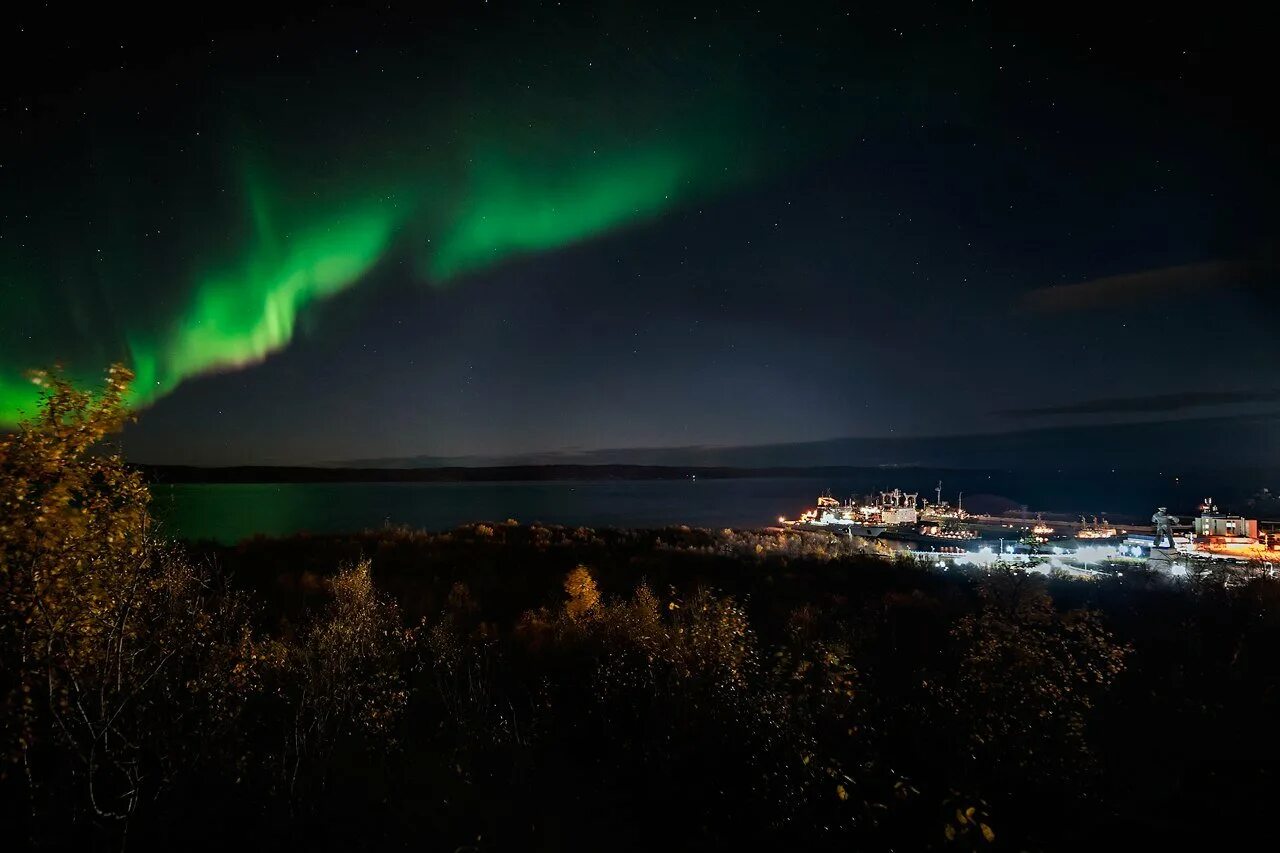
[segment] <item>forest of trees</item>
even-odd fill
[[[1105,582],[1080,582],[1004,569],[960,574],[851,553],[827,536],[688,529],[607,530],[489,522],[439,534],[393,528],[345,535],[250,540],[233,547],[167,541],[149,514],[147,483],[109,445],[127,417],[128,370],[113,368],[103,390],[90,394],[46,373],[43,411],[0,441],[0,807],[6,848],[409,847],[446,850],[711,848],[1064,849],[1086,843],[1182,843],[1223,838],[1262,823],[1274,792],[1280,683],[1280,583],[1261,577],[1230,586],[1211,576],[1176,586],[1140,573]]]

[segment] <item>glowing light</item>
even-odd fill
[[[1118,548],[1111,546],[1085,546],[1078,549],[1075,553],[1075,557],[1080,561],[1087,564],[1101,562],[1107,560],[1116,558],[1119,554]]]
[[[971,566],[982,568],[988,568],[994,566],[1001,559],[992,552],[990,548],[984,548],[975,553],[969,552],[958,556],[955,561],[957,565]]]
[[[129,337],[129,348],[137,376],[135,402],[146,403],[173,389],[186,378],[214,370],[236,368],[257,362],[287,345],[293,337],[299,312],[312,302],[342,291],[363,277],[385,251],[397,222],[395,212],[385,205],[369,202],[348,207],[329,217],[319,217],[294,229],[287,238],[280,236],[260,204],[256,214],[257,234],[240,262],[198,276],[192,300],[166,335],[139,334]],[[265,194],[264,187],[253,187],[253,196]]]
[[[6,240],[0,255],[0,340],[0,425],[32,410],[39,394],[22,379],[22,371],[62,361],[77,380],[89,381],[112,360],[127,360],[137,373],[133,402],[148,404],[192,377],[257,363],[292,343],[306,308],[360,284],[380,265],[393,263],[426,286],[442,287],[513,258],[548,252],[639,224],[748,180],[776,159],[778,138],[760,118],[761,102],[755,90],[732,76],[697,91],[671,92],[666,71],[647,62],[618,71],[637,94],[621,111],[613,88],[559,80],[547,96],[513,96],[505,82],[476,70],[475,78],[492,81],[468,92],[466,107],[427,122],[451,104],[421,103],[421,94],[409,94],[405,110],[350,140],[326,138],[332,116],[316,128],[322,110],[267,119],[253,136],[230,132],[190,164],[192,185],[153,200],[138,195],[124,211],[116,194],[86,190],[70,203],[112,221],[113,245],[75,243],[50,225],[34,232],[31,240]],[[158,240],[150,238],[156,220],[172,221],[175,208],[183,217]],[[208,163],[223,172],[201,184],[200,167]],[[113,165],[123,182],[132,179],[124,160]]]

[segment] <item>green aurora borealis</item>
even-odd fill
[[[93,303],[124,289],[164,294],[163,305],[151,304],[109,326],[95,319],[91,341],[71,341],[61,333],[6,351],[0,381],[0,420],[13,422],[36,401],[36,388],[22,380],[22,371],[60,360],[76,378],[88,379],[110,359],[125,359],[137,371],[136,402],[145,405],[197,375],[253,364],[290,343],[305,307],[357,285],[388,256],[402,251],[423,283],[438,287],[514,256],[554,250],[658,215],[673,206],[744,179],[751,171],[751,151],[744,148],[737,118],[725,109],[703,110],[697,123],[658,114],[640,114],[628,130],[611,114],[593,125],[590,104],[570,99],[572,111],[541,104],[503,105],[506,121],[447,135],[458,141],[431,144],[425,154],[401,155],[413,128],[375,136],[355,147],[344,141],[337,155],[315,144],[291,163],[272,161],[253,149],[256,140],[233,138],[222,156],[235,162],[238,213],[199,221],[206,234],[180,234],[176,245],[190,250],[173,264],[170,283],[136,282],[137,270],[93,271],[92,279],[50,288],[49,273],[60,265],[36,252],[5,264],[6,302],[17,296],[28,304],[5,311],[5,337],[21,338],[23,313],[38,313],[43,324],[68,309],[54,300],[70,300],[73,310],[94,311]],[[78,199],[112,217],[111,200]],[[117,319],[126,299],[109,306]],[[49,256],[66,249],[47,245]],[[411,151],[428,148],[415,139]]]
[[[568,19],[511,9],[507,27],[478,26],[492,11],[479,8],[417,36],[349,42],[339,24],[316,51],[281,58],[290,43],[269,39],[222,47],[215,62],[199,51],[156,74],[103,73],[92,77],[16,150],[5,153],[6,215],[0,229],[0,423],[12,424],[38,400],[24,372],[61,363],[73,379],[91,383],[115,360],[136,370],[135,403],[146,406],[196,376],[253,365],[291,344],[301,329],[323,336],[307,309],[355,287],[372,287],[389,276],[428,288],[456,287],[504,263],[561,250],[781,180],[794,169],[841,151],[875,125],[959,127],[970,119],[964,100],[948,94],[975,70],[956,45],[936,43],[905,59],[848,22],[840,3],[812,14],[842,26],[817,29],[798,17],[792,31],[732,14],[658,23],[626,4]],[[863,70],[854,76],[844,67],[851,56]]]
[[[148,411],[119,440],[131,459],[194,465],[532,459],[557,449],[755,446],[867,434],[1003,433],[1017,426],[1140,416],[1149,409],[1057,411],[1065,400],[1128,399],[1136,382],[1162,398],[1223,385],[1209,364],[1232,364],[1232,394],[1275,387],[1275,178],[1265,114],[1240,89],[1265,78],[1265,50],[1239,51],[1199,18],[1102,15],[1094,32],[1038,9],[987,4],[863,5],[832,1],[746,5],[470,0],[440,4],[202,5],[189,26],[147,8],[28,4],[13,21],[0,119],[0,432],[35,410],[39,391],[23,374],[59,364],[78,386],[93,388],[117,361],[137,371],[133,402]],[[973,366],[1001,364],[1003,379],[973,393]],[[1169,360],[1173,340],[1191,340],[1215,357]],[[1229,312],[1185,311],[1192,292],[1236,306]],[[780,453],[759,457],[763,466],[811,458]],[[1055,313],[1028,314],[1045,296],[1055,294]]]
[[[290,84],[240,81],[225,115],[199,118],[200,133],[183,139],[99,132],[91,148],[93,181],[64,183],[62,204],[25,221],[25,235],[0,247],[0,297],[6,346],[0,362],[0,422],[13,423],[38,400],[23,372],[58,362],[80,381],[90,381],[112,360],[124,360],[136,370],[135,403],[147,405],[194,376],[254,364],[291,343],[306,307],[367,281],[379,265],[398,258],[424,286],[442,287],[516,256],[552,251],[640,222],[752,179],[786,133],[767,131],[770,103],[733,71],[689,69],[685,58],[639,63],[619,59],[582,75],[557,68],[519,77],[526,86],[509,85],[520,64],[496,69],[468,61],[452,90],[425,95],[411,85],[369,96],[346,64],[336,62],[326,89],[295,99]],[[699,84],[675,88],[672,80],[693,72]],[[66,223],[88,218],[82,237]]]

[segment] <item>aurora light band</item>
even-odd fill
[[[180,92],[149,114],[86,96],[82,137],[65,139],[65,151],[32,150],[13,192],[39,201],[30,214],[9,216],[0,250],[0,424],[12,424],[36,406],[38,389],[24,378],[26,371],[61,363],[73,379],[91,384],[109,363],[123,360],[136,371],[132,402],[145,407],[194,377],[256,364],[295,341],[307,308],[375,279],[383,267],[429,287],[447,287],[513,259],[560,250],[768,180],[837,148],[863,127],[872,99],[829,84],[821,55],[842,55],[850,46],[835,34],[824,48],[778,46],[776,31],[706,30],[691,21],[688,27],[635,34],[625,50],[600,50],[584,61],[580,34],[551,27],[536,41],[519,32],[501,46],[444,31],[429,45],[370,64],[361,56],[327,56],[303,78],[264,67],[219,76],[216,100],[194,102]],[[806,78],[817,95],[796,106],[793,87]]]
[[[110,361],[123,360],[136,371],[133,403],[146,406],[194,376],[256,364],[291,343],[306,307],[360,284],[382,262],[400,256],[423,284],[440,287],[516,256],[548,252],[659,216],[675,207],[716,193],[756,175],[768,137],[745,122],[754,105],[735,84],[693,98],[657,97],[621,106],[604,87],[545,99],[522,97],[424,123],[418,117],[430,104],[401,109],[390,119],[378,115],[381,129],[295,145],[300,132],[276,119],[246,132],[227,132],[222,143],[202,151],[224,180],[215,188],[198,184],[203,193],[160,190],[157,200],[137,191],[148,165],[122,154],[108,191],[81,188],[73,203],[114,224],[107,248],[57,233],[49,222],[33,222],[31,243],[0,248],[2,331],[14,343],[0,359],[0,423],[13,423],[36,406],[38,389],[23,379],[23,371],[61,361],[73,377],[88,382]],[[175,206],[195,208],[189,228],[150,235],[146,224]],[[132,216],[117,209],[125,193]]]

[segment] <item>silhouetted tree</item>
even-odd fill
[[[963,616],[952,631],[954,668],[929,686],[955,727],[953,766],[961,778],[997,780],[1002,795],[1024,794],[1039,784],[1068,789],[1092,769],[1093,752],[1087,733],[1088,716],[1100,696],[1123,670],[1129,649],[1104,628],[1099,613],[1087,609],[1058,613],[1040,577],[1013,568],[994,571],[979,587],[979,612]]]

